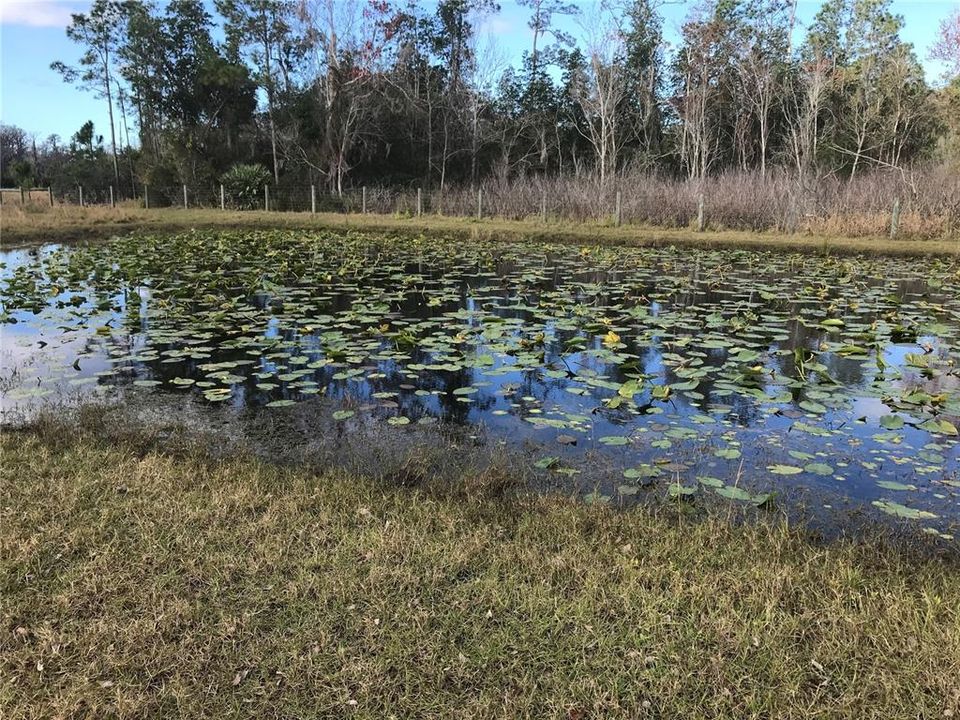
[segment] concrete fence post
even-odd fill
[[[109,187],[109,196],[111,208],[115,208],[116,206],[115,198],[114,193],[114,188],[111,184]]]
[[[482,217],[482,189],[478,189],[477,200],[477,218],[479,221]]]
[[[898,233],[899,227],[900,211],[901,205],[899,197],[895,199],[891,216],[890,231],[889,235],[891,239],[894,239]]]
[[[82,185],[78,185],[79,202],[80,206],[80,207],[84,207],[84,200],[83,189]]]
[[[416,211],[417,217],[422,216],[422,193],[421,188],[417,187],[416,204]]]
[[[366,186],[362,186],[362,199],[361,208],[362,214],[366,214],[367,210],[367,193]]]
[[[221,210],[224,211],[225,209],[225,189],[223,184],[221,182],[220,187],[220,202]]]
[[[311,210],[311,214],[316,214],[316,190],[315,185],[311,185],[310,188]]]
[[[697,231],[702,233],[705,229],[705,204],[703,192],[700,192],[698,198],[697,221]]]
[[[183,205],[184,209],[188,209],[188,194],[187,185],[183,183]]]
[[[615,208],[615,224],[619,227],[622,223],[621,191],[618,190],[616,193]]]
[[[269,186],[265,184],[264,189],[264,207],[265,211],[269,211]]]

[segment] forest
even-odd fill
[[[488,184],[563,183],[587,192],[637,184],[637,177],[701,188],[710,183],[758,191],[772,183],[786,192],[813,193],[828,185],[836,194],[860,179],[863,194],[875,196],[877,183],[921,195],[936,189],[951,213],[960,202],[954,178],[960,152],[960,10],[942,24],[930,55],[949,69],[933,86],[926,80],[917,50],[900,38],[905,20],[891,11],[890,0],[825,0],[809,26],[799,27],[795,0],[711,0],[689,5],[677,44],[665,40],[663,0],[610,0],[578,5],[556,0],[517,0],[527,14],[530,41],[517,67],[504,61],[504,51],[481,28],[502,10],[493,0],[441,0],[435,4],[381,0],[215,0],[213,7],[196,0],[161,3],[96,0],[88,12],[74,15],[66,33],[83,51],[76,67],[53,61],[53,70],[102,99],[111,124],[105,129],[88,122],[69,138],[38,138],[12,125],[1,128],[3,186],[49,186],[62,195],[81,184],[93,189],[114,185],[121,197],[137,197],[144,186],[211,188],[224,181],[283,191],[313,185],[333,199],[359,186],[421,188],[443,195]],[[572,22],[581,32],[564,31]]]

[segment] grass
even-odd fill
[[[891,548],[841,542],[819,547],[775,521],[733,525],[720,517],[691,522],[681,514],[647,509],[620,513],[555,497],[492,498],[467,479],[460,491],[402,488],[350,474],[264,464],[244,455],[218,459],[200,448],[163,452],[137,439],[103,441],[87,435],[37,427],[0,436],[0,613],[0,716],[7,718],[101,717],[612,718],[941,718],[960,714],[960,567],[946,560],[914,558]]]
[[[100,237],[136,230],[170,232],[193,228],[304,228],[435,234],[468,238],[522,239],[634,245],[676,244],[703,247],[739,246],[753,248],[845,253],[877,253],[915,255],[960,255],[960,237],[934,240],[893,240],[883,237],[846,237],[834,235],[787,235],[782,233],[717,230],[699,233],[689,229],[667,229],[633,225],[615,226],[611,224],[550,221],[545,224],[536,219],[510,220],[495,218],[477,219],[431,215],[418,218],[392,215],[282,212],[159,209],[58,206],[51,208],[40,205],[22,207],[6,204],[0,211],[0,233],[6,246],[44,241],[59,242]]]

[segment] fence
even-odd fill
[[[335,196],[314,185],[267,186],[237,198],[222,186],[139,186],[136,198],[122,197],[111,187],[99,188],[77,187],[59,195],[48,189],[27,191],[21,198],[19,189],[0,190],[1,202],[114,206],[134,204],[148,209],[171,208],[230,210],[245,209],[275,212],[387,214],[410,217],[436,215],[471,218],[533,219],[542,222],[599,222],[612,225],[637,224],[669,228],[760,230],[868,235],[931,237],[954,236],[960,228],[960,182],[956,175],[921,174],[908,191],[896,178],[874,174],[851,183],[825,178],[812,190],[799,191],[796,181],[784,174],[761,177],[744,173],[717,176],[698,182],[648,176],[618,178],[617,184],[603,187],[589,178],[565,177],[538,177],[509,181],[486,181],[481,186],[438,189],[382,187],[356,187]]]
[[[13,203],[22,205],[27,204],[45,204],[54,205],[54,194],[52,188],[24,188],[0,188],[0,205]]]

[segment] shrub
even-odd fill
[[[270,179],[270,172],[260,164],[235,164],[220,178],[227,200],[233,208],[247,210],[259,207],[263,193],[263,188]]]

